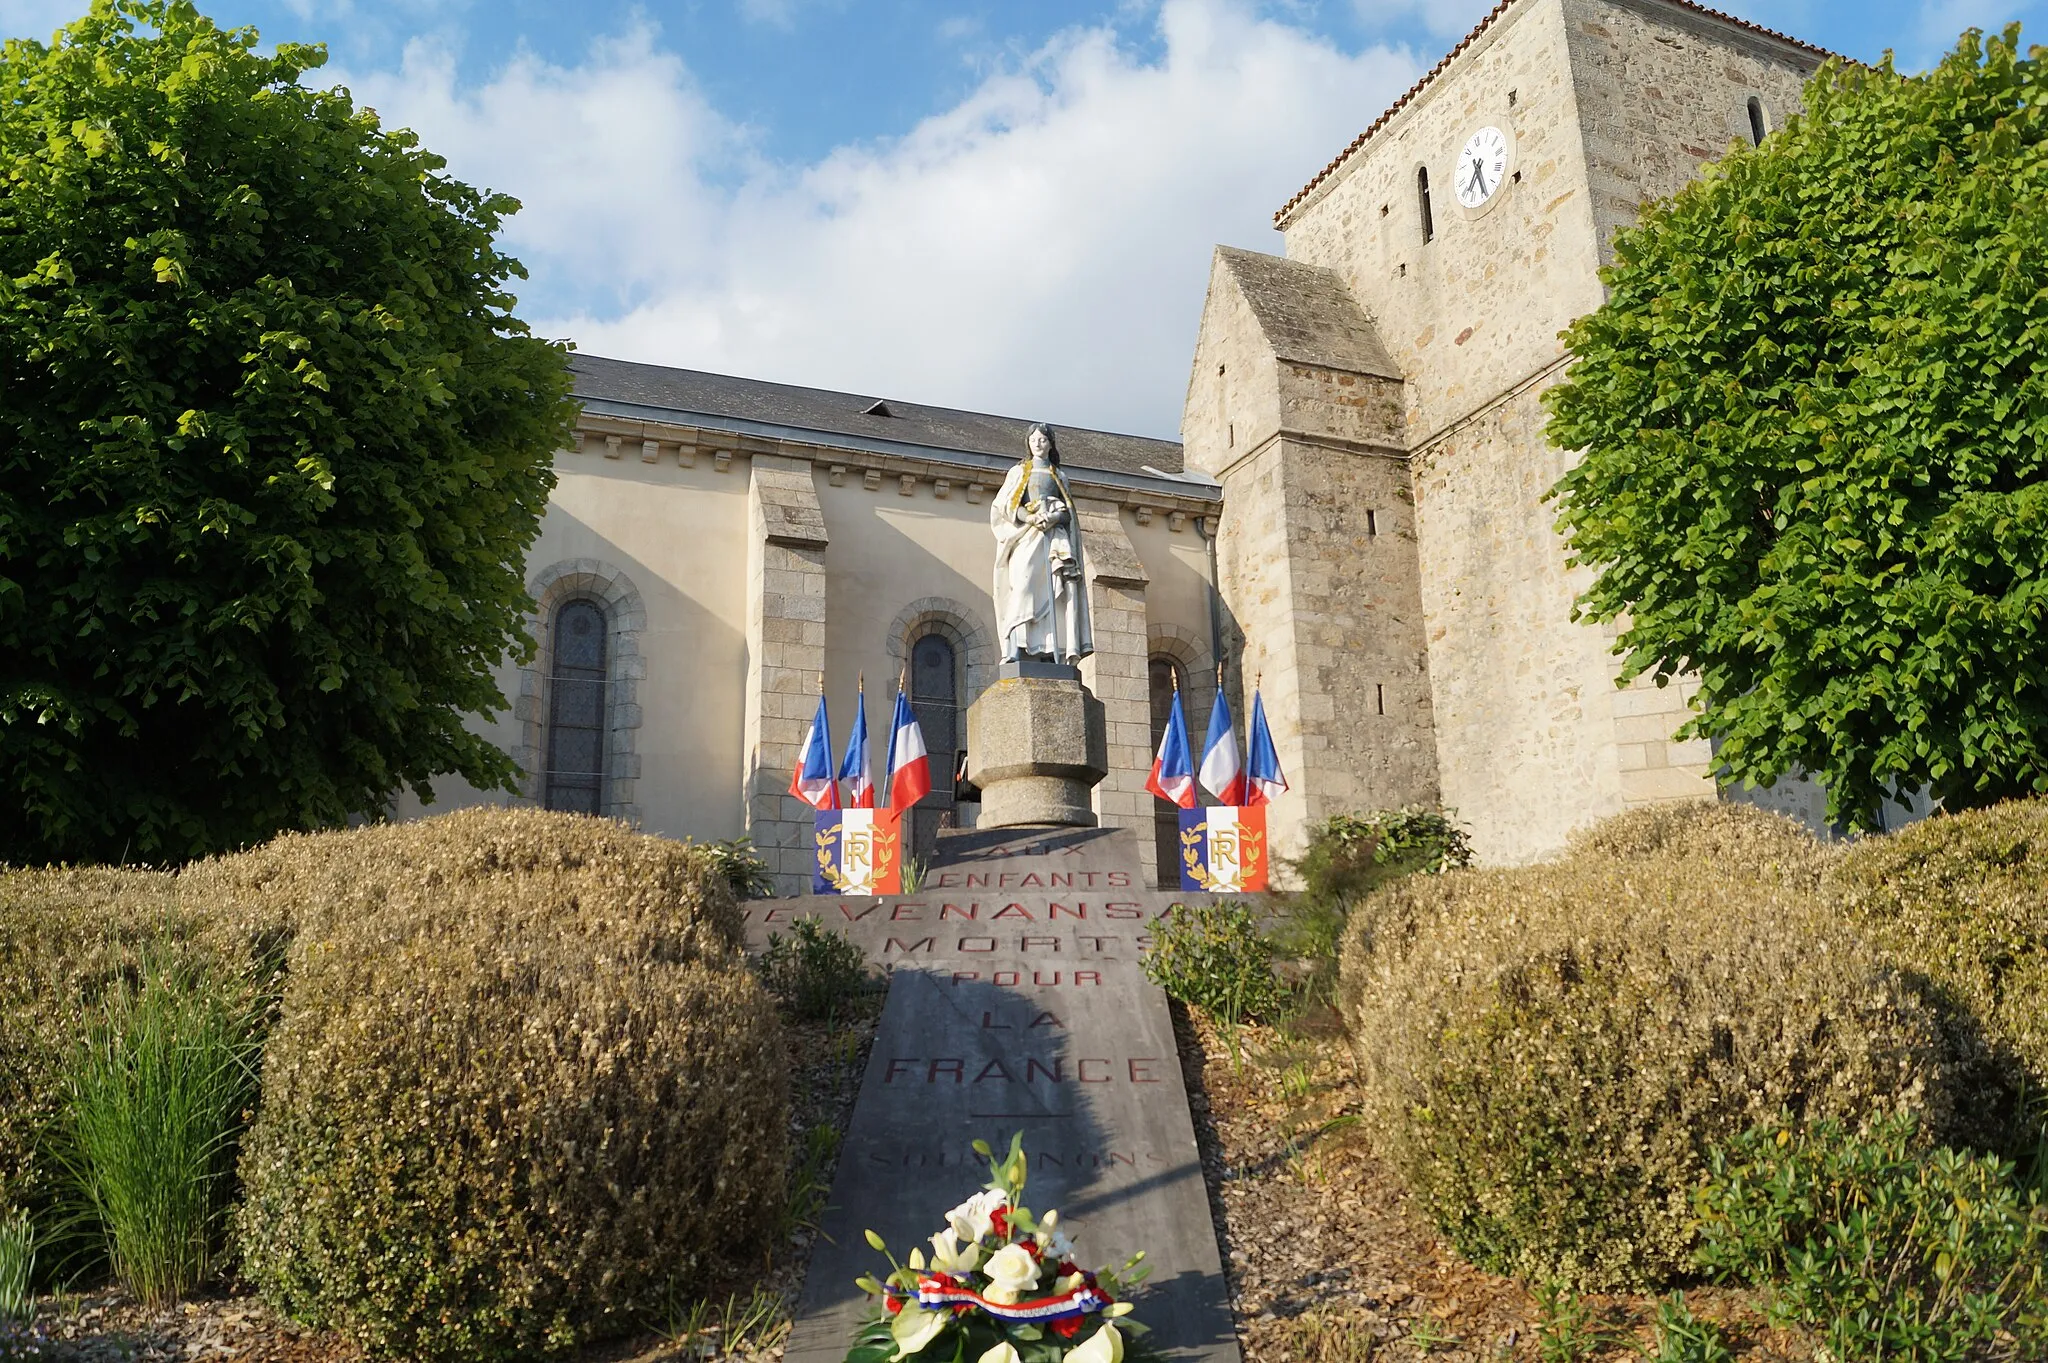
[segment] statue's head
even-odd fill
[[[1060,462],[1053,429],[1048,425],[1039,422],[1031,427],[1027,436],[1027,446],[1031,456],[1045,459],[1048,463],[1057,466]]]

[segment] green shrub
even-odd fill
[[[1892,834],[1857,843],[1829,870],[1825,890],[1901,968],[1920,975],[1945,1011],[1951,1045],[1961,1058],[1960,1084],[1967,1123],[1960,1135],[1969,1145],[2023,1157],[2042,1139],[2045,1110],[2035,1105],[2048,1091],[2048,800],[2032,800],[1924,820]]]
[[[1290,993],[1272,969],[1273,947],[1262,934],[1256,912],[1241,904],[1216,901],[1192,905],[1176,904],[1154,928],[1152,945],[1142,961],[1145,974],[1172,998],[1203,1009],[1226,1023],[1275,1020],[1289,1010]]]
[[[761,857],[750,838],[743,838],[707,843],[702,846],[738,900],[747,900],[771,897],[775,894],[774,882],[765,859]]]
[[[0,1215],[0,1329],[11,1323],[25,1323],[32,1317],[34,1301],[34,1270],[37,1246],[34,1226],[25,1212]]]
[[[1719,1326],[1713,1322],[1696,1317],[1686,1302],[1683,1293],[1673,1293],[1659,1301],[1654,1323],[1655,1352],[1650,1356],[1650,1363],[1735,1363],[1735,1356]]]
[[[194,944],[198,923],[181,906],[176,877],[154,871],[102,869],[0,870],[0,1207],[14,1206],[35,1218],[55,1238],[54,1214],[68,1184],[53,1156],[52,1136],[64,1110],[66,1068],[102,1014],[105,997],[125,981],[139,978],[148,960],[205,959]],[[72,1258],[70,1243],[58,1243],[43,1258],[45,1268]]]
[[[787,1092],[775,1013],[741,956],[737,905],[715,859],[701,849],[632,833],[617,823],[530,811],[475,810],[414,824],[289,839],[201,869],[222,894],[235,896],[236,934],[287,939],[288,980],[264,1064],[262,1108],[240,1161],[246,1199],[236,1219],[246,1274],[289,1316],[346,1333],[376,1357],[485,1360],[563,1352],[588,1339],[634,1330],[668,1300],[756,1253],[777,1222],[785,1187]]]
[[[1310,827],[1308,848],[1295,866],[1310,896],[1338,901],[1352,900],[1376,888],[1379,881],[1372,868],[1393,868],[1401,872],[1433,874],[1469,866],[1473,857],[1468,837],[1450,812],[1417,805],[1396,809],[1334,816]]]
[[[156,966],[139,985],[121,984],[106,996],[105,1014],[69,1065],[66,1109],[57,1141],[60,1155],[101,1233],[116,1277],[135,1299],[154,1307],[178,1300],[205,1279],[213,1267],[231,1191],[234,1144],[255,1094],[261,1020],[245,986],[189,970]]]
[[[767,987],[799,1017],[821,1021],[836,1015],[864,990],[867,981],[866,958],[860,947],[843,934],[826,929],[813,918],[796,919],[788,936],[772,932],[760,959],[760,971]]]
[[[1893,1359],[1914,1363],[2039,1359],[2048,1355],[2048,1204],[2017,1187],[2010,1164],[1995,1157],[1924,1147],[1914,1118],[1902,1115],[1876,1122],[1867,1136],[1856,1136],[1839,1122],[1823,1121],[1806,1130],[1785,1120],[1760,1125],[1713,1154],[1710,1180],[1699,1195],[1702,1265],[1727,1278],[1760,1286],[1773,1321],[1815,1330],[1836,1360]]]
[[[1592,854],[1514,871],[1466,871],[1400,880],[1356,908],[1345,943],[1339,1001],[1366,1079],[1365,1115],[1381,1152],[1460,1252],[1487,1269],[1590,1287],[1662,1281],[1690,1264],[1691,1200],[1711,1147],[1782,1108],[1859,1119],[1897,1108],[1950,1116],[1937,1027],[1928,1009],[1810,894],[1786,882],[1741,877],[1680,856],[1627,860]]]

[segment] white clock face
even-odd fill
[[[1475,209],[1486,203],[1500,188],[1506,176],[1509,151],[1507,136],[1497,128],[1489,126],[1474,132],[1460,153],[1454,178],[1454,190],[1459,203],[1469,209]]]

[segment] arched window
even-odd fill
[[[1176,685],[1184,692],[1186,688],[1185,672],[1178,660],[1155,654],[1150,660],[1148,670],[1152,739],[1152,753],[1156,753],[1170,717]],[[1178,806],[1154,796],[1154,831],[1157,854],[1157,883],[1160,888],[1179,889],[1179,831]],[[1191,745],[1200,740],[1190,734]]]
[[[1747,113],[1751,136],[1753,145],[1760,145],[1767,135],[1766,114],[1759,98],[1752,96],[1747,100]]]
[[[939,828],[953,826],[956,815],[954,775],[957,766],[960,734],[958,659],[951,640],[940,634],[929,632],[912,642],[910,668],[911,703],[927,746],[933,789],[911,812],[910,845],[913,852],[928,857],[934,849]]]
[[[1430,192],[1429,179],[1426,166],[1417,166],[1417,187],[1422,239],[1425,244],[1433,240],[1434,232],[1433,213]]]
[[[550,637],[552,666],[548,677],[549,703],[542,805],[547,809],[593,814],[604,813],[604,760],[607,732],[607,618],[596,602],[574,598],[557,609]]]

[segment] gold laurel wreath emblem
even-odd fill
[[[1182,831],[1181,836],[1183,866],[1186,872],[1204,891],[1216,892],[1218,881],[1209,874],[1199,855],[1199,851],[1206,838],[1206,828],[1196,828]]]
[[[833,866],[831,852],[840,839],[840,832],[835,830],[830,832],[822,831],[816,833],[817,863],[820,876],[830,885],[843,892],[846,887],[846,881]]]

